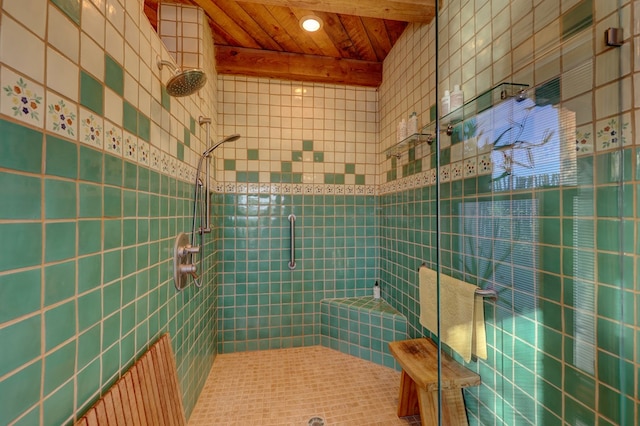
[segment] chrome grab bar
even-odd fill
[[[290,224],[290,235],[291,239],[290,248],[290,261],[288,264],[289,269],[292,270],[296,268],[295,253],[295,225],[296,217],[294,214],[290,214],[288,217]]]

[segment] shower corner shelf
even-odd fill
[[[450,136],[453,130],[453,126],[475,116],[480,113],[510,99],[522,100],[528,97],[527,90],[530,85],[515,83],[507,83],[505,82],[497,85],[464,103],[463,105],[440,118],[440,128]],[[420,132],[412,135],[404,139],[385,151],[386,158],[395,157],[399,159],[402,153],[422,143],[427,142],[430,146],[435,139],[437,120],[433,120],[422,128]]]
[[[399,158],[402,153],[422,143],[426,142],[430,143],[433,137],[432,134],[422,133],[415,133],[400,141],[396,144],[390,148],[385,151],[386,157],[387,159],[393,157]]]

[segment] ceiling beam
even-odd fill
[[[262,4],[314,10],[315,11],[367,17],[400,21],[420,23],[430,23],[435,16],[436,8],[436,0],[237,0],[242,2],[257,3]],[[195,0],[196,4],[205,3],[210,0]]]
[[[216,69],[219,74],[229,74],[283,79],[290,80],[352,85],[374,87],[378,87],[382,81],[382,63],[374,62],[290,53],[277,52],[255,49],[224,46],[216,46]]]

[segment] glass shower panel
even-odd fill
[[[638,253],[636,217],[638,162],[632,131],[634,113],[631,75],[633,42],[631,21],[638,22],[639,7],[631,2],[586,0],[532,1],[478,1],[446,2],[438,14],[438,93],[460,84],[468,100],[463,107],[439,118],[438,163],[440,218],[440,273],[497,292],[497,300],[484,300],[488,359],[474,359],[466,364],[444,344],[444,349],[481,376],[482,384],[463,391],[470,424],[549,425],[637,424],[636,308],[638,301],[635,267]],[[623,27],[627,38],[622,46],[606,45],[605,29]]]

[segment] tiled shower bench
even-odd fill
[[[405,317],[382,299],[374,299],[370,296],[332,299],[321,300],[321,345],[386,366],[400,370],[399,365],[389,351],[389,342],[407,339],[407,321]]]

